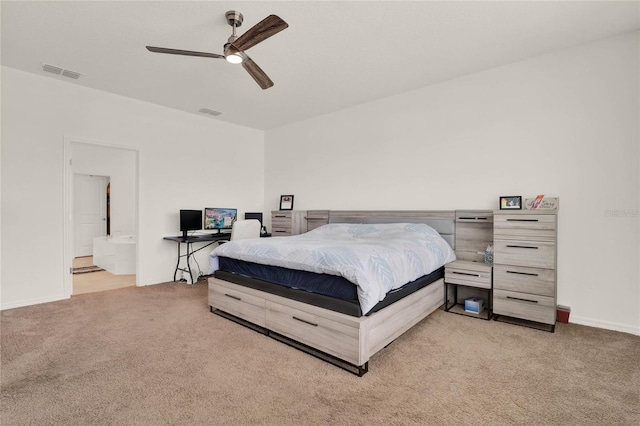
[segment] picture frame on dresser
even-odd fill
[[[522,210],[522,196],[500,196],[499,202],[500,210]]]
[[[293,210],[293,207],[294,195],[281,195],[280,199],[280,203],[279,210]]]

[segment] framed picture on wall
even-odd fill
[[[293,210],[293,204],[294,196],[292,195],[281,195],[280,202],[280,210]]]
[[[500,210],[518,210],[522,209],[522,196],[500,196]]]

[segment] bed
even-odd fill
[[[209,303],[212,312],[240,323],[362,376],[368,372],[368,359],[444,303],[443,265],[455,259],[454,249],[455,213],[451,211],[330,211],[327,225],[297,236],[238,241],[225,244],[213,251],[210,258]]]

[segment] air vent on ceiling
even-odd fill
[[[217,116],[221,115],[221,112],[216,111],[206,108],[201,108],[199,111],[200,113],[209,115],[213,116]]]
[[[43,71],[59,75],[77,80],[82,74],[77,72],[65,69],[48,64],[41,64],[41,68]]]

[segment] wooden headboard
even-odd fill
[[[413,223],[424,223],[432,227],[455,249],[455,211],[451,210],[442,211],[434,210],[427,210],[395,211],[391,210],[379,211],[341,211],[329,210],[329,223],[400,223],[404,222]]]

